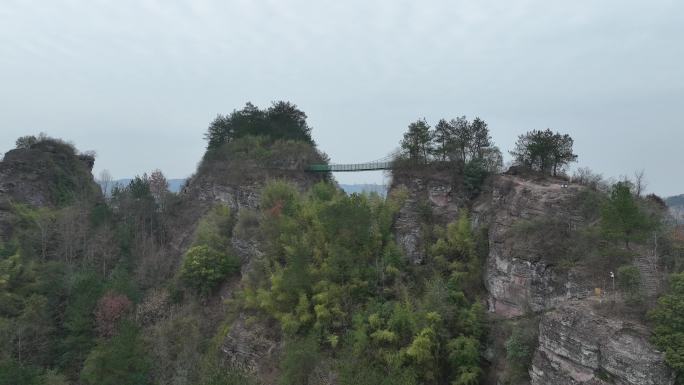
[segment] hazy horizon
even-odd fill
[[[614,178],[645,169],[649,191],[665,196],[683,193],[684,131],[678,113],[684,101],[684,44],[684,2],[586,1],[554,3],[537,0],[497,2],[433,1],[326,2],[284,1],[70,1],[5,1],[0,6],[0,151],[9,151],[17,137],[42,132],[71,141],[81,150],[98,151],[94,174],[107,168],[116,179],[130,177],[159,168],[170,178],[184,178],[193,173],[206,147],[202,136],[213,117],[241,108],[248,100],[263,108],[275,100],[290,100],[307,113],[316,143],[337,163],[363,162],[383,157],[396,148],[408,123],[424,116],[433,126],[440,117],[478,116],[488,122],[494,141],[506,155],[521,132],[548,127],[573,136],[580,165]],[[385,183],[381,173],[336,174],[340,183]]]

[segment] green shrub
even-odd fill
[[[230,247],[230,239],[233,229],[235,221],[230,209],[227,205],[219,204],[214,207],[207,215],[203,217],[198,226],[195,233],[195,240],[194,245],[205,245],[216,250],[228,250]]]
[[[626,265],[620,267],[617,272],[617,278],[616,282],[619,289],[623,291],[627,303],[631,305],[636,305],[642,301],[641,286],[641,279],[639,269],[632,265]]]
[[[148,374],[150,363],[145,351],[145,347],[137,329],[133,324],[127,323],[122,326],[120,333],[109,340],[103,340],[96,348],[92,350],[85,362],[81,374],[81,380],[87,385],[149,385]]]
[[[660,350],[665,352],[666,361],[672,368],[676,370],[682,383],[681,379],[684,378],[684,273],[679,273],[671,275],[669,292],[659,298],[656,308],[651,312],[650,317],[655,324],[653,341]]]
[[[534,352],[536,348],[537,340],[537,332],[536,323],[523,322],[520,324],[516,324],[510,336],[505,342],[506,356],[510,370],[509,375],[514,380],[527,378],[528,374],[527,370],[531,364]]]
[[[194,289],[201,294],[209,294],[229,274],[238,271],[240,264],[237,258],[217,251],[205,245],[191,247],[186,254],[181,270],[181,277],[188,286]]]
[[[301,385],[308,384],[308,379],[310,374],[315,367],[319,358],[318,347],[316,340],[311,337],[299,340],[292,340],[287,342],[285,351],[281,363],[282,374],[280,380],[280,385]]]
[[[2,360],[0,363],[0,385],[41,385],[39,378],[39,371],[37,368],[30,366],[25,366],[13,360]]]
[[[486,179],[490,174],[486,167],[484,160],[479,159],[475,159],[465,164],[463,172],[463,181],[465,190],[469,197],[475,197],[479,194]]]
[[[601,212],[601,228],[603,233],[606,238],[618,241],[622,241],[628,250],[630,247],[630,241],[638,241],[643,240],[648,233],[656,226],[645,213],[639,205],[637,199],[633,196],[631,191],[632,185],[628,182],[618,182],[613,187],[609,198],[605,203]]]
[[[64,375],[61,374],[54,370],[47,370],[40,378],[41,384],[46,385],[69,385],[69,383]]]

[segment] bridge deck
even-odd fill
[[[392,162],[388,161],[383,162],[376,162],[352,164],[316,164],[310,165],[307,169],[307,171],[316,172],[355,172],[364,171],[383,170],[387,170],[392,168]]]

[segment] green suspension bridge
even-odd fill
[[[344,164],[312,164],[307,167],[306,170],[312,172],[358,172],[365,171],[388,170],[393,168],[393,161],[394,155],[389,155],[383,158],[369,162],[364,163]]]

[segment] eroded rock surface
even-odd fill
[[[649,333],[644,325],[619,318],[600,315],[588,301],[571,301],[543,316],[539,328],[539,344],[530,371],[531,385],[570,385],[593,384],[644,385],[669,385],[674,383],[674,374],[665,363],[663,354],[657,351],[649,342]]]
[[[261,323],[251,321],[246,315],[241,314],[233,323],[228,334],[224,339],[221,349],[230,365],[256,375],[267,384],[269,380],[274,380],[277,374],[278,356],[282,348],[281,337],[274,332],[277,328],[267,326]]]
[[[582,221],[574,205],[574,199],[582,188],[574,184],[564,188],[561,180],[532,181],[510,175],[499,175],[492,180],[491,194],[480,200],[474,211],[481,216],[487,217],[489,228],[489,251],[485,280],[485,284],[489,293],[489,306],[491,311],[505,317],[512,317],[521,315],[528,311],[538,312],[556,305],[567,299],[586,297],[592,289],[577,272],[557,269],[553,262],[554,256],[549,254],[549,250],[536,249],[533,245],[520,242],[520,234],[515,233],[515,226],[525,221],[529,222],[550,217],[562,218],[570,227]]]
[[[454,188],[448,176],[436,173],[427,178],[411,177],[399,177],[393,184],[391,190],[397,191],[405,188],[407,195],[406,200],[399,212],[395,224],[396,239],[407,257],[413,264],[421,264],[425,258],[425,246],[422,234],[422,225],[428,217],[432,225],[437,224],[443,225],[456,219],[460,208],[465,205],[462,194]]]
[[[80,155],[76,153],[74,148],[67,144],[50,140],[35,143],[29,148],[14,149],[7,152],[0,163],[0,241],[9,239],[11,231],[11,205],[15,203],[26,204],[34,208],[45,207],[52,207],[78,200],[94,201],[102,198],[99,186],[95,182],[91,173],[94,162],[94,157],[87,155]]]
[[[175,238],[174,248],[181,254],[191,245],[195,228],[201,217],[216,204],[223,204],[228,206],[237,219],[245,211],[258,212],[262,190],[270,180],[286,180],[302,191],[306,191],[316,183],[326,178],[324,174],[311,173],[304,171],[305,166],[313,161],[310,154],[300,154],[292,153],[291,158],[279,159],[277,164],[262,165],[248,160],[241,160],[237,163],[227,162],[209,162],[199,168],[198,174],[191,178],[181,192],[184,206],[182,218],[185,224],[178,227],[186,229]],[[254,375],[262,384],[274,384],[278,383],[279,357],[283,344],[278,325],[268,325],[258,321],[246,313],[242,313],[228,325],[229,331],[221,343],[223,358],[228,365]],[[249,275],[258,259],[262,254],[258,238],[252,235],[234,231],[230,240],[234,253],[242,260],[241,279],[225,287],[222,291],[222,296],[229,298],[237,288],[244,284],[244,279]],[[252,230],[258,229],[258,220],[255,214],[255,223],[251,224]],[[313,159],[319,163],[321,159]]]

